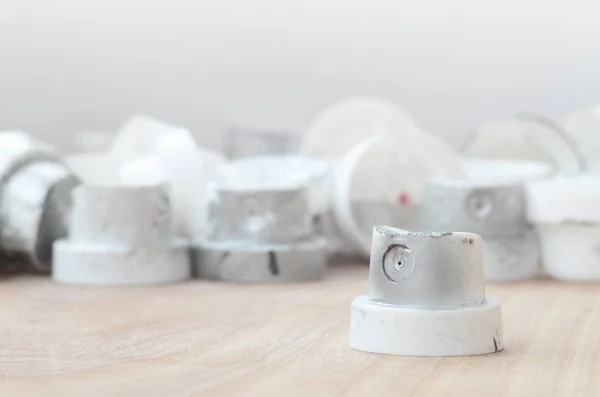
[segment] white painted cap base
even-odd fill
[[[180,241],[170,245],[147,247],[121,247],[109,245],[74,243],[63,239],[54,244],[54,257],[52,277],[57,282],[61,283],[87,285],[141,285],[170,283],[189,279],[191,274],[189,247],[187,243]]]
[[[498,236],[489,238],[485,237],[483,246],[484,250],[484,270],[485,280],[489,282],[511,282],[531,279],[539,277],[541,273],[540,247],[538,238],[536,234],[533,230],[527,230],[525,233],[512,236]]]
[[[550,180],[537,182],[528,186],[528,217],[535,226],[540,238],[542,260],[547,274],[551,277],[562,280],[571,281],[600,281],[600,176],[591,174],[582,174],[572,177],[560,177]]]
[[[201,242],[198,247],[194,265],[198,277],[216,280],[245,283],[267,283],[312,281],[321,279],[325,276],[327,269],[327,252],[325,248],[325,240],[319,238],[307,242],[285,245],[235,245],[217,242]]]
[[[537,229],[540,236],[543,263],[547,274],[553,278],[568,281],[600,281],[600,224],[570,224],[566,223],[554,225],[538,225]]]
[[[479,306],[448,310],[426,310],[375,303],[365,295],[353,299],[351,310],[350,335],[350,348],[371,353],[408,356],[466,356],[493,353],[503,350],[502,333],[501,307],[498,301],[488,298],[484,304]]]

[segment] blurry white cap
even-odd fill
[[[120,184],[133,186],[154,185],[160,185],[165,183],[168,179],[163,166],[157,158],[152,156],[148,156],[133,160],[120,167],[119,172],[119,180]]]

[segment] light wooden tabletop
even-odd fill
[[[174,285],[145,288],[87,288],[55,285],[48,278],[27,276],[10,278],[0,282],[0,396],[286,396],[521,396],[600,396],[600,285],[569,284],[547,281],[487,286],[488,295],[502,300],[504,317],[505,352],[485,356],[458,358],[416,358],[373,355],[351,350],[347,345],[350,301],[366,291],[367,266],[354,264],[334,267],[325,281],[294,285],[235,285],[195,281]]]

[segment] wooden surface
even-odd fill
[[[499,354],[462,358],[413,358],[372,355],[351,350],[347,346],[350,299],[366,290],[367,265],[334,266],[326,281],[299,285],[233,285],[195,281],[176,285],[146,288],[86,288],[55,285],[48,278],[25,276],[0,281],[0,396],[285,396],[454,396],[600,396],[600,285],[566,284],[548,281],[488,286],[488,295],[500,299],[503,305],[506,350]]]

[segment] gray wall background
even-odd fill
[[[86,130],[115,130],[131,113],[142,112],[192,128],[202,143],[217,147],[221,130],[230,124],[303,130],[320,109],[330,103],[350,95],[372,95],[387,98],[406,108],[426,129],[440,135],[457,145],[473,127],[486,120],[524,110],[538,112],[560,119],[572,109],[600,99],[600,2],[592,0],[413,0],[73,0],[0,0],[0,129],[20,128],[56,142],[65,141],[74,132]]]

